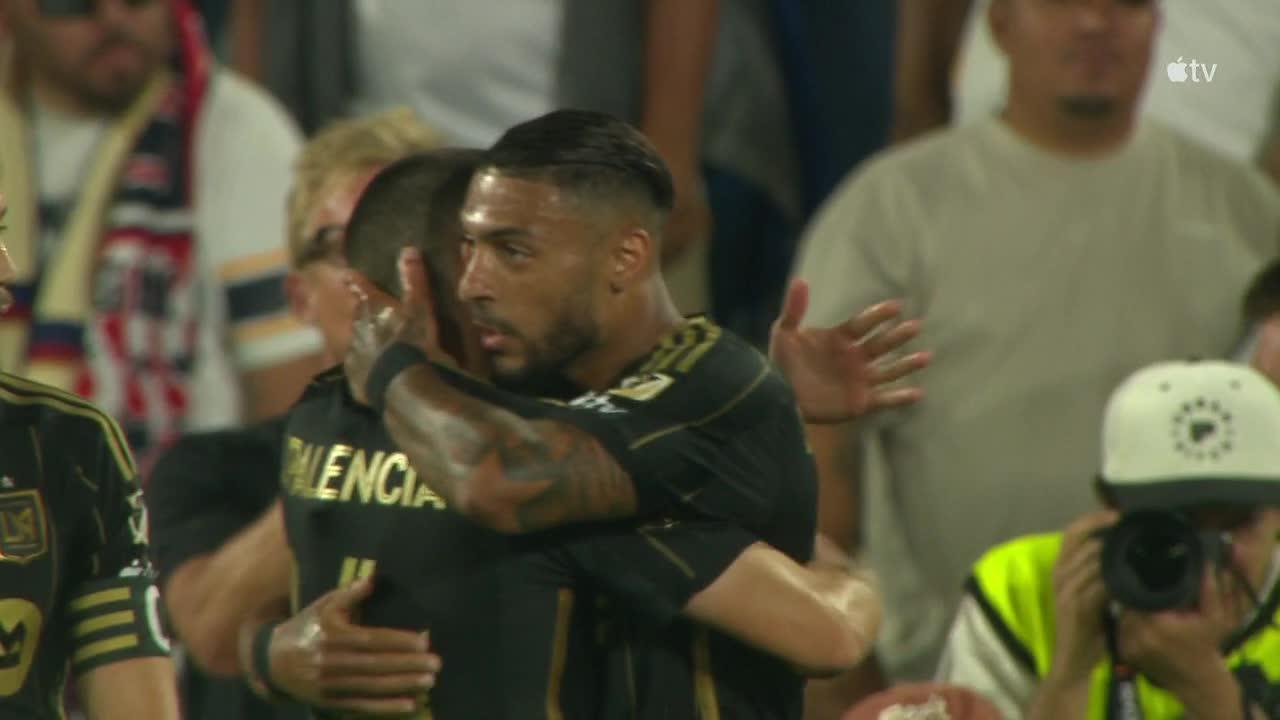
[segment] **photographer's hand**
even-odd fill
[[[1066,529],[1060,554],[1054,569],[1056,628],[1055,651],[1051,672],[1057,671],[1072,679],[1087,678],[1095,665],[1102,659],[1105,647],[1102,619],[1106,598],[1100,563],[1102,541],[1098,532],[1116,523],[1118,516],[1114,511],[1098,511],[1079,518]]]
[[[1223,660],[1219,647],[1241,620],[1240,594],[1233,591],[1234,584],[1229,576],[1218,582],[1213,570],[1207,570],[1202,581],[1199,607],[1189,610],[1174,610],[1155,613],[1124,612],[1117,623],[1118,644],[1121,657],[1135,666],[1140,672],[1178,697],[1192,718],[1240,718],[1240,689]]]
[[[1054,569],[1053,580],[1055,597],[1056,631],[1054,654],[1049,671],[1028,713],[1028,718],[1084,718],[1088,701],[1090,674],[1105,652],[1105,638],[1102,627],[1102,614],[1107,600],[1102,578],[1100,558],[1102,542],[1098,532],[1115,523],[1119,515],[1112,511],[1099,511],[1082,516],[1066,528],[1060,553]]]

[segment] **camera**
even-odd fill
[[[1198,600],[1202,576],[1208,566],[1224,567],[1229,558],[1230,540],[1222,533],[1198,530],[1181,514],[1165,511],[1145,510],[1124,514],[1116,525],[1104,531],[1101,558],[1103,580],[1111,599],[1131,609],[1148,612],[1195,607]]]

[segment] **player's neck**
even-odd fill
[[[569,369],[568,376],[577,386],[593,390],[601,390],[610,386],[627,367],[651,352],[658,342],[683,320],[664,283],[658,277],[627,303],[618,316],[621,320],[604,329],[604,333],[599,346],[586,353]]]

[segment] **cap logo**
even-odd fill
[[[1172,436],[1175,450],[1185,457],[1198,461],[1219,459],[1232,450],[1234,437],[1231,414],[1216,401],[1200,396],[1183,403],[1174,414],[1172,421]]]

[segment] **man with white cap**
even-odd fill
[[[1225,720],[1280,717],[1280,468],[1280,389],[1248,365],[1215,361],[1158,363],[1135,372],[1114,391],[1105,410],[1098,495],[1107,509],[1082,516],[1060,533],[1022,537],[990,550],[976,563],[944,651],[938,679],[978,690],[998,705],[1005,718],[1158,720],[1180,718]]]

